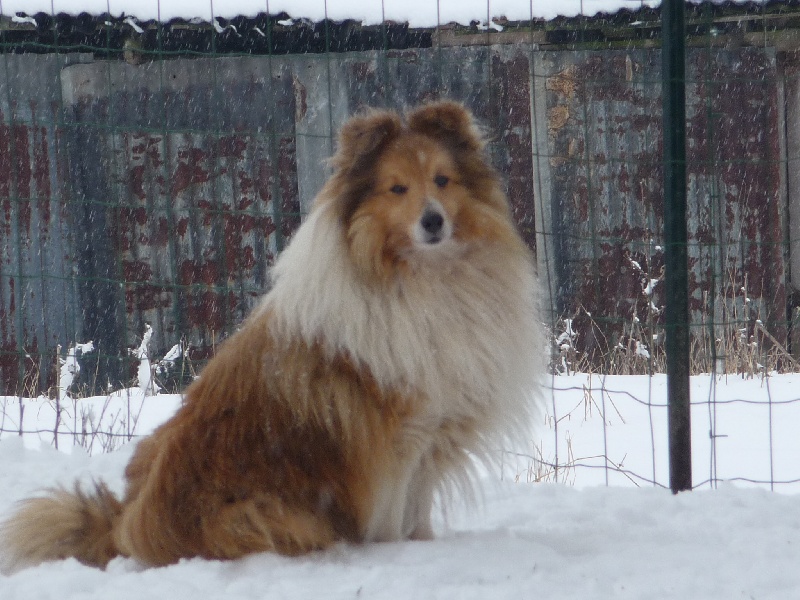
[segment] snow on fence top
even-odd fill
[[[457,23],[466,25],[472,22],[488,23],[494,17],[503,17],[512,21],[523,21],[531,19],[553,19],[557,17],[593,16],[599,13],[613,14],[623,9],[635,10],[646,7],[655,8],[661,4],[658,0],[389,0],[232,0],[222,2],[187,0],[0,0],[0,13],[7,16],[63,13],[75,15],[81,13],[93,14],[128,15],[144,21],[155,20],[166,22],[177,18],[210,22],[216,17],[254,16],[264,12],[274,14],[286,13],[296,20],[301,18],[316,21],[327,19],[338,21],[350,19],[368,25],[377,24],[388,20],[408,24],[412,27],[432,27],[442,23]],[[730,0],[711,0],[715,4],[730,4]],[[748,0],[732,0],[740,5]]]

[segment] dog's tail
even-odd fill
[[[119,554],[112,537],[113,525],[122,510],[122,504],[103,483],[97,483],[91,493],[85,493],[77,483],[73,492],[61,488],[51,490],[47,496],[25,500],[16,514],[0,526],[0,567],[7,572],[48,561],[73,557],[86,564],[104,568],[112,558]]]

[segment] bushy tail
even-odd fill
[[[47,496],[25,500],[16,514],[0,526],[0,565],[3,571],[9,572],[46,561],[75,557],[84,564],[103,567],[119,553],[114,544],[112,536],[113,523],[121,512],[122,504],[103,483],[96,483],[92,493],[85,493],[77,483],[73,493],[62,488],[51,490]]]

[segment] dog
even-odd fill
[[[471,114],[460,103],[442,101],[421,106],[405,114],[374,110],[353,117],[342,127],[331,163],[332,175],[316,198],[309,215],[273,267],[271,290],[185,391],[184,402],[175,415],[139,443],[125,471],[126,491],[121,501],[103,483],[51,490],[46,496],[26,500],[1,529],[6,571],[70,556],[100,568],[120,554],[151,566],[167,565],[187,556],[229,560],[262,551],[295,556],[337,544],[432,538],[431,513],[437,500],[469,486],[477,460],[491,461],[505,444],[524,439],[537,409],[536,390],[544,348],[536,307],[537,285],[531,254],[516,230],[500,177],[486,159],[485,141]]]

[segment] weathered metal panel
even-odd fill
[[[627,256],[646,266],[656,259],[655,248],[661,235],[660,92],[657,86],[659,56],[657,52],[611,52],[545,53],[541,56],[537,79],[538,93],[544,95],[546,112],[540,126],[540,137],[547,139],[546,154],[540,162],[548,172],[544,201],[548,205],[551,221],[544,224],[552,248],[549,268],[555,291],[557,312],[573,313],[580,305],[600,319],[630,319],[636,310],[640,295],[640,274],[633,271]]]
[[[169,61],[136,66],[120,63],[98,63],[70,67],[63,72],[64,87],[75,91],[65,97],[65,110],[74,124],[70,126],[73,189],[81,220],[77,225],[81,300],[85,310],[85,335],[94,339],[102,359],[99,371],[108,378],[123,379],[127,376],[125,348],[135,345],[149,323],[154,330],[151,348],[162,352],[183,337],[194,349],[194,359],[209,355],[217,341],[233,330],[267,288],[266,273],[274,254],[299,223],[294,123],[295,99],[289,70],[265,58],[228,58]]]
[[[440,95],[460,96],[493,128],[495,156],[502,170],[510,174],[509,187],[517,217],[526,226],[526,238],[534,245],[528,84],[528,58],[518,49],[456,48],[443,59],[430,50],[340,55],[327,59],[323,75],[329,80],[320,84],[320,70],[307,59],[292,57],[280,61],[267,57],[168,61],[138,66],[107,62],[71,67],[63,73],[72,162],[71,178],[76,215],[79,288],[85,313],[84,335],[94,340],[101,357],[100,380],[127,376],[125,348],[134,345],[148,323],[154,330],[151,346],[161,352],[183,336],[195,348],[194,359],[209,355],[216,341],[239,323],[266,287],[265,274],[275,252],[290,235],[325,177],[318,152],[297,157],[297,130],[302,132],[305,149],[328,140],[350,114],[363,106],[406,106]],[[333,80],[341,92],[340,102],[329,96]],[[306,197],[298,199],[300,179],[306,182]],[[321,105],[327,105],[328,119],[320,119]],[[500,81],[499,92],[491,89],[492,80]],[[469,64],[469,71],[449,67]]]
[[[73,341],[80,326],[79,305],[76,300],[70,237],[71,233],[67,225],[66,160],[60,126],[61,112],[59,73],[66,64],[86,59],[86,55],[21,55],[5,54],[0,57],[0,393],[22,393],[27,385],[34,391],[49,386],[56,345]]]
[[[787,279],[788,275],[787,210],[784,131],[781,108],[784,101],[775,51],[762,48],[742,48],[737,50],[698,50],[689,54],[687,67],[692,76],[688,91],[690,101],[687,106],[688,134],[689,191],[694,201],[690,204],[691,260],[694,278],[690,281],[691,305],[696,322],[710,322],[745,329],[748,336],[752,336],[755,320],[761,320],[783,345],[787,338]]]
[[[659,279],[663,263],[662,242],[663,215],[661,151],[660,56],[658,50],[621,50],[597,52],[546,52],[537,57],[537,68],[544,82],[538,86],[546,116],[538,126],[539,135],[546,140],[547,161],[541,172],[546,182],[544,193],[550,222],[543,222],[552,262],[549,268],[556,287],[556,310],[570,315],[582,306],[600,325],[605,337],[583,336],[583,350],[607,352],[636,318],[659,326],[663,313],[650,307],[651,299],[657,309],[663,306],[662,284],[657,282],[652,299],[643,293],[651,279]],[[786,304],[784,247],[786,222],[779,104],[782,100],[774,52],[767,48],[689,50],[687,69],[689,216],[690,306],[695,324],[732,320],[737,301],[742,311],[737,316],[752,325],[756,317],[767,323],[780,341],[786,340]],[[745,286],[751,302],[745,312],[741,289]]]
[[[663,291],[657,281],[652,298],[643,293],[650,279],[660,278],[662,229],[660,58],[657,50],[543,51],[526,44],[358,52],[324,56],[276,56],[180,59],[134,64],[104,61],[68,66],[53,56],[3,55],[0,78],[0,332],[2,391],[17,390],[26,365],[20,351],[39,352],[53,363],[55,345],[92,339],[98,348],[97,383],[132,377],[127,349],[137,345],[147,323],[154,328],[150,351],[157,356],[182,338],[193,346],[193,360],[209,356],[218,340],[235,328],[267,286],[266,269],[297,225],[328,174],[323,162],[333,149],[332,135],[351,113],[365,106],[405,107],[443,96],[467,103],[487,129],[493,161],[504,176],[515,217],[528,244],[536,250],[540,270],[556,314],[570,314],[582,305],[600,327],[583,327],[582,348],[605,352],[637,317],[659,326]],[[695,322],[760,318],[780,341],[785,339],[786,302],[784,147],[781,119],[782,85],[773,50],[761,48],[691,50],[688,68],[691,303]],[[751,301],[745,309],[742,285]]]

